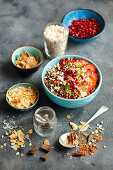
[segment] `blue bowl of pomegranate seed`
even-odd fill
[[[49,98],[51,100],[56,104],[62,107],[69,108],[78,108],[84,106],[89,103],[95,98],[99,91],[101,87],[102,81],[102,75],[100,70],[96,64],[92,61],[89,59],[81,56],[75,55],[63,55],[65,56],[61,56],[54,59],[49,62],[44,68],[42,72],[42,82],[43,88],[46,94]],[[59,62],[60,64],[61,59],[65,59],[67,58],[71,59],[72,57],[78,59],[76,60],[80,60],[80,59],[88,61],[89,63],[95,67],[97,76],[98,76],[98,81],[95,89],[92,93],[85,97],[76,99],[68,99],[60,97],[56,95],[50,90],[49,89],[46,84],[45,79],[47,75],[46,73],[47,73],[49,69],[52,70],[53,70],[52,67],[58,64]],[[49,79],[48,81],[47,79],[48,83],[48,86],[52,84]],[[57,82],[58,81],[54,82],[57,83]],[[50,74],[51,76],[51,73]]]
[[[97,38],[103,33],[105,26],[105,22],[102,16],[96,12],[92,10],[86,9],[77,9],[75,10],[70,12],[65,15],[62,19],[62,24],[67,26],[69,29],[69,38],[74,41],[80,43],[86,43],[96,39]]]

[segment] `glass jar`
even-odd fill
[[[50,58],[54,58],[59,56],[63,56],[65,53],[67,47],[68,37],[69,31],[68,26],[67,28],[64,24],[63,26],[62,23],[52,22],[48,24],[47,24],[44,30],[44,41],[45,51],[46,55]]]
[[[54,134],[57,122],[57,120],[55,112],[53,109],[47,106],[43,106],[43,107],[38,108],[35,112],[33,119],[34,128],[37,134],[38,134],[43,137],[52,136]]]

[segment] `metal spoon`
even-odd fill
[[[77,135],[79,139],[80,133],[80,131],[88,124],[96,118],[108,110],[108,107],[106,106],[102,106],[88,121],[79,129],[76,131],[76,135]],[[66,142],[67,138],[67,134],[68,135],[73,132],[69,132],[67,133],[66,133],[60,136],[59,139],[59,143],[63,146],[68,148],[72,148],[77,146],[75,145],[67,144]]]

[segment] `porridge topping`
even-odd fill
[[[97,23],[96,19],[90,18],[87,19],[83,18],[84,19],[73,20],[73,21],[69,28],[69,34],[74,37],[84,39],[90,38],[95,36],[100,33],[100,25],[101,24]]]
[[[78,137],[75,133],[74,131],[72,134],[71,132],[68,136],[67,134],[67,139],[66,143],[72,145],[78,145]]]
[[[19,55],[15,63],[17,66],[17,67],[25,69],[32,68],[38,65],[39,61],[39,56],[33,57],[35,56],[33,56],[29,53],[24,50],[23,51],[22,53],[20,57]]]

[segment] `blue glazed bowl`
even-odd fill
[[[18,48],[14,50],[11,56],[11,60],[14,66],[23,73],[23,72],[26,73],[27,73],[38,70],[42,62],[43,62],[44,56],[42,52],[39,48],[33,46],[27,45],[19,47]],[[40,61],[38,65],[34,67],[30,68],[26,68],[26,69],[18,67],[15,63],[16,60],[18,59],[17,56],[21,56],[21,55],[24,49],[26,51],[29,53],[33,56],[35,56],[33,57],[39,56]]]
[[[42,74],[42,84],[45,92],[48,97],[55,103],[60,106],[67,108],[76,108],[81,107],[89,103],[95,98],[99,91],[102,83],[102,75],[100,70],[96,64],[92,61],[84,57],[76,55],[63,55],[65,56],[61,56],[50,61],[44,68]],[[96,69],[98,76],[98,85],[95,91],[89,95],[83,98],[79,99],[65,99],[57,96],[50,92],[46,86],[44,82],[44,78],[46,74],[46,73],[49,68],[50,67],[57,63],[59,63],[60,60],[68,57],[70,58],[75,57],[78,59],[84,59],[91,63],[95,66],[97,70]]]
[[[73,21],[74,20],[85,18],[86,19],[91,18],[96,19],[96,20],[100,25],[100,33],[95,36],[91,38],[85,39],[76,38],[70,35],[69,34],[69,38],[76,42],[81,43],[86,43],[96,39],[97,38],[102,34],[105,27],[105,22],[102,16],[96,12],[92,10],[86,9],[77,9],[75,10],[70,12],[65,15],[62,20],[62,24],[67,25],[65,26],[69,27]]]
[[[9,89],[6,94],[6,100],[11,107],[19,111],[27,111],[32,109],[37,103],[39,99],[39,93],[36,87],[35,86],[28,83],[21,83],[14,85],[11,87]],[[35,90],[37,95],[37,99],[35,103],[31,106],[27,108],[21,108],[23,109],[16,107],[12,106],[12,105],[9,101],[7,94],[8,92],[16,88],[18,88],[19,87],[23,87],[28,88],[29,87],[34,90]]]

